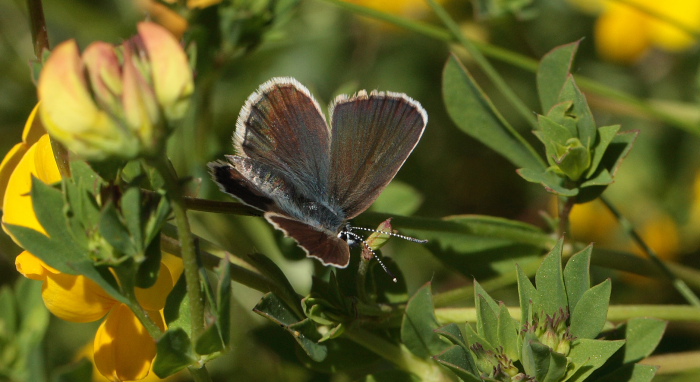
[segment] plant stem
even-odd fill
[[[192,331],[191,335],[195,338],[199,336],[204,330],[204,300],[199,272],[199,264],[192,237],[189,223],[180,185],[177,176],[165,158],[162,156],[154,159],[150,162],[164,178],[167,195],[171,202],[179,237],[184,268],[184,272],[187,284],[187,293],[190,305]]]
[[[624,321],[632,318],[645,317],[652,317],[670,321],[683,322],[700,322],[700,308],[683,305],[613,305],[608,308],[607,320],[612,321]],[[434,311],[440,324],[471,322],[475,322],[477,318],[477,312],[476,308],[439,308]],[[511,317],[519,320],[521,316],[521,311],[519,307],[508,308]]]
[[[575,203],[575,199],[570,197],[558,197],[559,205],[559,218],[558,237],[564,237],[568,234],[571,239],[570,226],[570,215],[573,207]]]
[[[411,373],[417,376],[423,380],[430,380],[429,376],[440,373],[439,369],[425,360],[417,357],[404,347],[392,343],[381,337],[357,327],[350,327],[342,334],[352,341],[364,347],[394,364],[400,369]]]
[[[194,366],[190,366],[187,368],[189,372],[192,377],[194,382],[210,382],[212,381],[207,369],[203,364],[202,366],[198,367]]]
[[[654,250],[646,244],[646,243],[634,228],[631,222],[624,217],[605,197],[601,196],[600,199],[606,206],[616,217],[620,224],[627,233],[639,246],[643,250],[647,256],[664,274],[668,278],[679,293],[692,305],[696,307],[700,307],[700,300],[682,279],[676,276],[673,272],[658,256]]]

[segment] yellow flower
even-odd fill
[[[423,0],[344,0],[350,3],[361,5],[370,8],[387,13],[414,18],[420,18],[431,12],[431,7]],[[439,4],[445,1],[443,0],[438,0]]]
[[[621,63],[631,63],[635,62],[645,55],[652,47],[672,52],[686,50],[697,43],[696,37],[700,30],[700,2],[693,0],[669,0],[665,1],[645,0],[598,0],[594,1],[586,0],[569,0],[584,11],[600,13],[595,28],[595,41],[600,55],[606,59]],[[695,32],[694,36],[688,30]]]
[[[145,22],[138,25],[139,34],[118,48],[104,42],[96,42],[87,47],[81,58],[75,40],[67,41],[56,47],[44,66],[38,82],[38,92],[41,105],[39,113],[48,132],[73,152],[88,160],[103,160],[111,157],[130,159],[143,155],[153,155],[160,151],[168,132],[169,123],[182,118],[188,106],[194,85],[187,58],[181,46],[167,30],[157,24]]]
[[[42,296],[47,307],[53,314],[64,320],[75,322],[92,322],[107,316],[98,329],[94,341],[94,361],[99,373],[112,381],[121,381],[138,380],[147,376],[156,353],[156,345],[154,340],[128,306],[115,300],[94,282],[84,276],[69,275],[58,272],[30,253],[25,251],[16,258],[16,264],[18,271],[28,278],[42,281]],[[182,270],[181,261],[176,257],[165,253],[158,280],[153,287],[146,289],[137,288],[137,298],[150,317],[161,329],[165,329],[165,323],[161,313],[167,297]]]
[[[4,224],[10,224],[28,227],[41,232],[46,233],[38,221],[34,212],[30,196],[32,176],[48,184],[60,181],[61,177],[53,155],[49,138],[45,133],[37,116],[38,104],[32,112],[25,126],[23,134],[23,141],[14,146],[8,153],[0,164],[0,201],[3,212],[2,221],[3,229],[9,234]]]
[[[42,281],[42,296],[46,306],[54,314],[62,319],[74,322],[88,322],[107,317],[100,327],[95,338],[95,362],[99,372],[114,381],[135,380],[145,377],[148,373],[155,354],[155,343],[129,308],[114,299],[97,284],[84,276],[63,274],[25,250],[16,259],[17,270],[28,278]],[[20,225],[44,232],[34,213],[30,195],[32,175],[47,183],[54,183],[61,179],[52,151],[48,135],[43,132],[43,127],[36,116],[38,104],[26,124],[23,136],[23,142],[13,147],[0,164],[0,194],[3,198],[3,224]],[[164,253],[158,280],[152,288],[136,290],[137,299],[150,316],[162,329],[166,326],[161,314],[167,296],[182,271],[181,259]]]

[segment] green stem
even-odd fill
[[[700,322],[700,308],[683,305],[613,305],[608,308],[607,320],[612,321],[624,321],[632,318],[647,317],[652,317],[669,321],[684,322]],[[440,324],[471,322],[476,322],[478,313],[476,308],[439,308],[434,311]],[[519,320],[521,316],[521,311],[519,307],[508,308],[511,317]]]
[[[696,307],[700,307],[700,300],[682,279],[676,276],[672,270],[665,264],[663,260],[659,258],[655,251],[650,247],[647,244],[634,228],[631,222],[624,217],[604,196],[599,197],[606,206],[616,217],[627,234],[637,243],[647,256],[664,274],[668,278],[679,293],[692,305]]]
[[[358,298],[363,302],[367,303],[371,303],[367,294],[366,287],[366,280],[369,268],[369,264],[370,260],[365,259],[365,257],[361,255],[360,261],[358,265],[358,269],[356,281],[357,281],[356,287],[357,287]]]
[[[190,306],[192,331],[191,335],[195,338],[199,337],[204,330],[204,299],[199,272],[199,263],[197,257],[185,206],[182,196],[182,191],[176,174],[164,157],[158,157],[151,161],[152,166],[156,168],[164,180],[167,194],[171,202],[179,237],[184,268],[184,272],[187,284],[187,293]]]
[[[439,368],[423,359],[419,358],[414,355],[406,348],[387,341],[387,340],[372,333],[356,327],[351,327],[344,332],[343,336],[377,354],[395,365],[400,369],[411,373],[417,376],[423,380],[428,380],[430,375],[435,375],[440,372]]]
[[[559,197],[559,219],[558,236],[562,237],[567,235],[571,238],[570,225],[570,215],[573,207],[575,203],[575,199],[568,197]]]

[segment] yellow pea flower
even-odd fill
[[[59,44],[54,50],[44,66],[38,82],[38,92],[41,105],[39,112],[46,130],[71,151],[88,160],[104,160],[111,157],[131,159],[144,155],[155,155],[161,150],[169,130],[170,123],[183,117],[193,91],[193,79],[186,55],[177,40],[164,28],[154,23],[145,22],[138,25],[138,35],[118,47],[102,42],[93,43],[80,55],[76,42],[72,40]]]
[[[85,276],[63,274],[25,250],[15,259],[17,270],[27,278],[42,281],[42,296],[46,306],[52,313],[62,319],[74,322],[91,322],[106,316],[94,340],[95,363],[100,373],[112,381],[140,380],[147,375],[156,352],[155,342],[128,307],[113,298],[97,284]],[[0,196],[2,196],[3,224],[20,225],[44,232],[34,213],[30,193],[32,175],[47,183],[54,183],[61,179],[51,148],[50,142],[37,116],[38,104],[26,124],[22,142],[14,146],[0,164]],[[157,325],[164,329],[165,323],[161,313],[168,295],[182,271],[181,259],[164,252],[158,280],[152,288],[136,290],[137,299]]]
[[[595,40],[598,51],[602,57],[611,61],[628,64],[636,62],[650,50],[656,48],[671,52],[675,52],[688,49],[697,43],[697,36],[700,31],[700,2],[693,0],[669,0],[665,1],[643,0],[571,0],[569,1],[585,12],[600,14],[595,26]]]

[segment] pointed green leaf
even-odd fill
[[[537,84],[538,92],[543,113],[547,113],[552,106],[557,103],[558,97],[571,70],[572,63],[578,48],[580,41],[575,42],[559,46],[555,48],[548,53],[541,59],[537,73]]]
[[[434,330],[439,327],[434,311],[434,307],[432,299],[431,284],[427,283],[417,291],[408,302],[404,314],[401,326],[401,339],[403,344],[413,353],[419,357],[426,358],[439,353],[448,347],[446,342],[439,337]]]
[[[479,372],[474,364],[468,351],[459,346],[455,345],[447,349],[434,357],[436,361],[449,369],[457,375],[462,381],[469,382],[481,382],[482,380],[476,376]]]
[[[161,196],[158,199],[158,204],[154,212],[149,216],[144,229],[146,234],[145,242],[150,242],[158,237],[164,224],[169,216],[171,211],[171,206],[168,198]]]
[[[527,168],[522,168],[517,170],[517,173],[526,180],[532,183],[538,183],[545,187],[548,192],[563,196],[570,197],[576,196],[578,193],[578,189],[568,189],[562,186],[563,179],[552,172],[548,170],[535,170]]]
[[[654,318],[641,317],[629,319],[625,324],[625,335],[626,341],[623,363],[637,362],[649,356],[659,344],[662,338],[668,322]]]
[[[190,340],[186,332],[182,328],[170,329],[158,340],[157,347],[157,355],[153,364],[153,371],[159,378],[164,378],[173,374],[197,362],[196,357],[193,351]]]
[[[519,358],[517,321],[513,318],[511,316],[508,309],[502,302],[499,307],[498,318],[498,342],[503,348],[503,352],[513,361],[517,361]]]
[[[320,362],[326,358],[328,354],[328,349],[325,343],[320,343],[318,342],[322,337],[318,331],[313,321],[307,318],[284,328],[292,335],[292,336],[306,353],[313,361]]]
[[[561,309],[567,310],[567,296],[563,281],[562,268],[562,259],[561,257],[563,245],[563,239],[560,239],[555,246],[544,259],[540,267],[536,273],[535,282],[540,301],[540,309],[546,314],[552,316]]]
[[[228,347],[230,340],[231,303],[231,296],[232,290],[230,269],[228,256],[225,256],[220,262],[216,272],[218,276],[217,301],[218,326],[220,330],[224,345]]]
[[[437,334],[441,335],[447,339],[453,344],[463,346],[466,350],[466,342],[462,332],[460,329],[458,324],[454,323],[449,324],[434,330]]]
[[[606,320],[611,290],[611,283],[609,278],[603,282],[586,291],[581,297],[576,306],[571,312],[570,325],[570,333],[577,338],[584,338],[591,339],[596,337],[602,330]]]
[[[99,229],[100,233],[111,246],[122,254],[133,256],[138,253],[131,236],[127,228],[122,221],[121,217],[113,203],[109,202],[103,208],[99,224]]]
[[[185,274],[183,273],[179,278],[174,287],[167,297],[165,306],[163,312],[164,317],[169,329],[181,328],[187,333],[191,332],[191,317],[189,301],[187,297],[186,282]]]
[[[6,224],[5,226],[22,245],[22,247],[41,259],[49,265],[66,274],[81,274],[93,280],[105,290],[111,296],[117,300],[124,303],[128,303],[128,300],[121,294],[114,276],[105,268],[96,268],[91,261],[87,258],[87,254],[79,247],[75,243],[68,240],[64,241],[55,239],[54,237],[50,238],[41,233],[30,228]]]
[[[253,309],[253,311],[267,318],[280,325],[287,326],[291,325],[299,321],[299,319],[291,308],[275,294],[270,292],[264,295],[258,303]]]
[[[523,364],[526,374],[535,377],[537,381],[548,382],[559,382],[566,372],[567,361],[564,355],[554,352],[551,348],[536,341],[527,341],[522,350]]]
[[[559,102],[573,101],[573,107],[571,112],[577,119],[577,124],[578,136],[580,140],[586,148],[592,148],[595,142],[597,130],[593,116],[585,97],[576,84],[573,75],[569,75],[559,96]]]
[[[194,349],[197,354],[202,355],[210,355],[224,350],[225,346],[216,322],[214,322],[207,326],[199,337],[195,339],[195,344]]]
[[[547,116],[539,115],[538,118],[539,131],[538,138],[546,145],[548,156],[554,155],[556,151],[554,148],[556,144],[564,146],[569,139],[578,137],[576,135],[571,133],[566,127],[556,122]]]
[[[146,244],[144,238],[144,224],[142,214],[142,210],[146,211],[149,210],[142,205],[141,190],[137,187],[128,187],[122,195],[120,201],[120,210],[124,220],[125,226],[132,237],[132,239],[137,251],[141,251],[145,249]]]
[[[477,321],[476,323],[477,333],[495,346],[500,345],[498,335],[498,323],[497,312],[494,312],[485,300],[484,295],[479,295],[475,297],[477,313]]]
[[[517,274],[517,280],[519,299],[521,310],[521,317],[520,321],[521,325],[532,322],[533,318],[533,306],[540,306],[539,300],[539,296],[534,286],[520,266],[516,266]]]
[[[522,137],[514,135],[514,130],[500,114],[468,72],[453,54],[447,61],[443,74],[443,98],[449,115],[456,125],[463,131],[505,157],[518,168],[544,169],[544,163],[541,158],[535,155],[532,147],[527,146]]]
[[[603,365],[607,360],[625,344],[624,340],[617,341],[609,341],[586,339],[578,339],[573,342],[568,356],[571,360],[571,366],[567,371],[564,381],[577,382],[584,382],[588,376]]]
[[[570,312],[573,312],[578,302],[582,296],[590,287],[590,261],[592,249],[592,244],[585,248],[571,257],[568,261],[564,270],[563,276]]]
[[[610,126],[604,126],[598,128],[598,138],[594,147],[593,152],[593,156],[591,164],[587,177],[591,177],[595,172],[600,164],[605,152],[612,141],[617,134],[620,128],[620,125],[612,125]]]
[[[136,281],[136,286],[140,288],[149,288],[154,285],[158,278],[160,272],[162,255],[160,243],[160,240],[153,240],[144,251],[144,257],[139,259],[141,263],[139,266]]]
[[[74,240],[69,228],[64,212],[64,199],[62,193],[58,190],[51,186],[46,184],[32,175],[31,195],[34,211],[38,221],[52,239],[57,240],[64,240],[68,242],[73,242]]]
[[[614,182],[613,178],[607,169],[601,169],[594,177],[587,180],[580,185],[581,188],[593,187],[598,186],[608,186]]]

